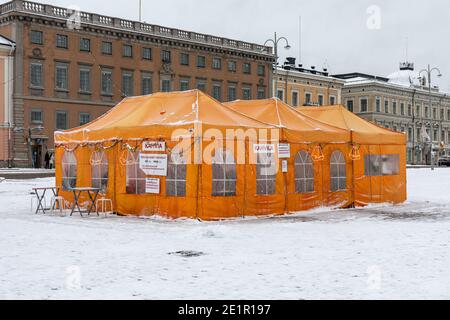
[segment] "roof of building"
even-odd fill
[[[13,47],[15,46],[15,42],[4,36],[0,34],[0,45]]]

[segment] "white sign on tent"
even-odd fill
[[[140,169],[144,171],[146,175],[153,176],[167,176],[167,168],[168,158],[167,154],[140,154],[140,159],[139,166],[140,164]]]
[[[160,179],[154,178],[146,178],[146,193],[151,194],[159,194],[160,192]]]

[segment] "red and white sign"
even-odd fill
[[[154,178],[146,178],[146,193],[151,194],[160,194],[160,179]]]
[[[254,153],[257,154],[274,154],[275,152],[275,145],[273,144],[254,144],[253,147]]]
[[[289,159],[291,155],[290,154],[290,144],[284,143],[282,144],[278,144],[278,158],[281,159]]]
[[[144,171],[146,175],[153,176],[167,176],[167,168],[168,158],[167,154],[140,154],[140,159],[139,166],[140,164],[140,169]]]
[[[144,141],[142,145],[142,151],[147,152],[162,152],[166,151],[166,143],[163,141]]]

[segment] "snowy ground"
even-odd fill
[[[0,299],[268,299],[450,299],[450,169],[439,169],[433,173],[428,169],[411,169],[408,173],[410,201],[400,206],[375,206],[365,209],[345,211],[316,210],[292,217],[217,223],[200,223],[192,221],[171,222],[155,219],[62,217],[30,214],[30,191],[33,186],[52,185],[52,178],[27,181],[7,181],[0,184]]]

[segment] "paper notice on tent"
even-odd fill
[[[144,141],[142,145],[142,151],[147,152],[162,152],[166,151],[166,143],[162,141]]]
[[[275,152],[275,145],[273,144],[254,144],[253,146],[253,150],[255,154],[274,154]]]
[[[160,192],[160,179],[154,178],[146,178],[146,193],[149,194],[159,194]]]
[[[286,143],[282,143],[284,144],[278,144],[278,158],[281,159],[289,159],[290,157],[290,144]]]
[[[168,158],[167,154],[140,154],[140,169],[144,171],[146,175],[153,176],[167,176],[167,168]]]

